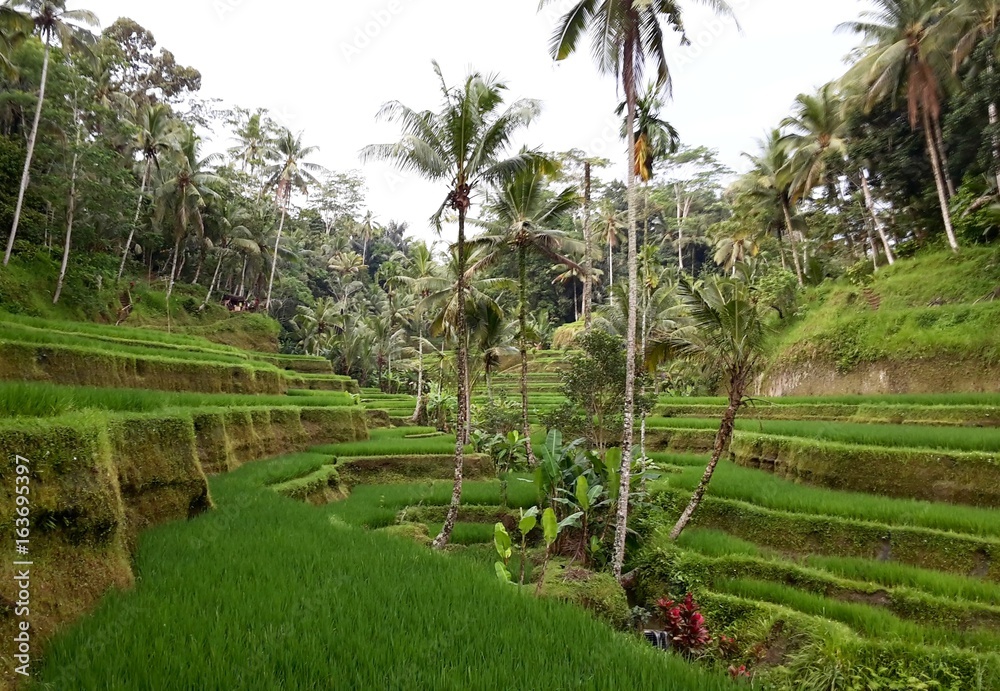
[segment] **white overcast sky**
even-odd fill
[[[73,0],[69,6],[92,9],[105,27],[121,16],[129,16],[152,32],[160,45],[174,52],[178,62],[199,69],[203,76],[202,96],[220,98],[227,105],[268,108],[293,131],[304,130],[306,143],[321,148],[314,161],[334,170],[362,169],[368,181],[368,203],[380,221],[405,220],[416,237],[432,238],[427,220],[444,197],[444,190],[380,164],[361,165],[357,153],[363,145],[396,140],[397,132],[390,124],[374,122],[376,112],[384,101],[399,100],[417,109],[437,107],[440,99],[430,60],[438,60],[449,83],[459,82],[470,68],[501,75],[509,84],[511,96],[539,98],[544,104],[543,116],[526,132],[523,143],[556,152],[577,147],[621,162],[625,157],[613,112],[620,99],[613,78],[598,75],[587,49],[556,65],[548,57],[548,41],[560,13],[573,4],[570,0],[558,0],[539,13],[537,0],[345,0],[278,3],[259,0]],[[786,115],[795,96],[842,74],[844,56],[856,42],[855,36],[834,33],[837,24],[857,18],[864,0],[731,0],[742,28],[742,35],[731,21],[717,21],[696,2],[687,2],[687,25],[693,46],[671,50],[675,78],[674,99],[665,111],[686,144],[715,147],[728,165],[741,168],[740,152],[753,149],[755,139]],[[610,172],[624,175],[624,163]]]

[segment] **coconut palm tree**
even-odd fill
[[[981,42],[990,42],[989,50],[986,51],[986,70],[991,73],[995,71],[1000,57],[1000,0],[958,0],[943,19],[940,25],[948,45],[952,51],[954,72],[967,61]],[[992,138],[994,165],[998,191],[1000,189],[1000,139],[994,134]],[[993,96],[988,103],[988,116],[990,125],[996,128],[1000,124],[997,97]]]
[[[263,109],[259,109],[252,113],[248,114],[246,123],[239,126],[235,133],[236,145],[229,150],[229,155],[240,162],[242,171],[251,173],[264,165],[266,161],[271,160],[275,157],[273,143],[268,135],[269,127],[269,121]]]
[[[205,224],[203,213],[208,198],[218,196],[211,186],[221,181],[207,169],[218,155],[199,159],[200,139],[191,128],[185,127],[178,134],[177,149],[166,159],[166,164],[160,169],[158,184],[154,194],[155,206],[153,219],[154,227],[161,229],[167,224],[174,242],[170,278],[166,296],[169,301],[177,276],[177,271],[183,243],[193,229],[199,237],[204,236]]]
[[[623,564],[631,479],[632,443],[634,420],[638,266],[636,236],[635,127],[637,92],[649,59],[654,63],[655,85],[669,95],[671,82],[664,46],[664,27],[680,33],[682,41],[687,43],[679,0],[579,0],[561,19],[550,44],[551,54],[555,60],[565,59],[577,49],[585,32],[590,31],[593,55],[600,71],[621,79],[626,105],[626,127],[628,156],[627,181],[629,204],[628,239],[629,301],[629,328],[626,335],[627,361],[622,460],[621,487],[612,566],[616,577],[620,578]],[[732,14],[731,9],[725,0],[702,0],[706,4],[723,14]],[[541,0],[540,8],[550,4],[554,0]]]
[[[173,119],[170,108],[162,103],[142,106],[134,115],[135,134],[130,146],[141,155],[142,162],[141,185],[134,220],[125,247],[119,269],[118,278],[122,276],[140,218],[142,206],[154,167],[159,168],[159,157],[166,151],[177,146],[178,122]]]
[[[614,289],[613,251],[620,241],[621,231],[626,228],[627,216],[616,210],[613,204],[608,200],[604,200],[599,208],[597,223],[597,229],[600,237],[607,247],[608,254],[607,261],[608,265],[609,291]]]
[[[440,229],[444,213],[449,209],[457,213],[458,236],[456,250],[457,261],[456,303],[465,304],[466,280],[466,247],[465,226],[473,194],[480,186],[501,179],[533,164],[538,154],[527,150],[508,158],[512,137],[536,118],[540,111],[539,102],[532,100],[519,100],[504,109],[505,82],[473,71],[459,87],[448,87],[438,65],[434,64],[444,102],[441,111],[416,111],[398,102],[387,103],[380,111],[380,118],[400,125],[404,137],[396,143],[368,146],[361,152],[364,160],[380,159],[390,161],[403,169],[413,171],[432,181],[443,183],[447,188],[446,196],[432,218],[433,224]],[[468,370],[467,334],[464,308],[456,311],[458,387],[457,437],[455,455],[455,477],[451,504],[441,532],[434,541],[434,548],[441,549],[449,542],[460,504],[464,459],[464,432],[468,424],[467,374]]]
[[[500,260],[512,251],[516,253],[518,263],[520,380],[522,411],[522,432],[526,440],[526,447],[529,463],[535,464],[530,439],[530,426],[528,418],[527,295],[527,255],[529,251],[536,252],[556,262],[582,272],[583,269],[561,251],[564,246],[575,243],[553,227],[579,204],[576,188],[567,188],[554,196],[545,189],[546,170],[544,165],[522,171],[497,187],[495,200],[488,208],[493,220],[487,224],[490,232],[473,240],[473,246],[484,248],[485,254],[471,269],[473,273]]]
[[[481,355],[488,399],[493,402],[492,374],[500,364],[503,358],[517,352],[517,348],[513,344],[519,335],[516,323],[509,319],[501,307],[492,300],[476,302],[469,314],[471,341]]]
[[[303,145],[301,132],[297,136],[287,129],[283,129],[273,143],[273,148],[267,150],[274,164],[267,169],[268,178],[267,187],[275,189],[275,200],[280,209],[280,220],[276,238],[264,310],[270,310],[272,292],[281,240],[289,203],[294,190],[307,195],[309,185],[319,184],[312,173],[324,170],[321,166],[305,161],[307,157],[318,151],[318,147],[307,147]]]
[[[0,68],[7,76],[14,77],[18,74],[15,66],[10,60],[10,54],[15,49],[33,32],[34,24],[31,17],[4,3],[0,8]]]
[[[947,10],[947,4],[934,0],[873,0],[875,10],[864,14],[864,21],[846,23],[840,27],[864,36],[864,44],[859,50],[859,59],[844,77],[846,85],[859,85],[865,92],[865,103],[868,108],[888,98],[894,107],[900,97],[905,95],[911,128],[922,127],[938,195],[940,208],[949,244],[956,253],[959,249],[949,208],[950,195],[947,170],[942,158],[944,151],[940,133],[940,119],[945,83],[952,73],[949,53],[942,47],[933,28],[939,23]]]
[[[432,250],[424,243],[419,243],[414,246],[411,252],[410,262],[410,275],[399,275],[394,280],[408,286],[418,300],[412,319],[417,324],[417,341],[418,345],[417,360],[418,373],[417,388],[417,399],[415,409],[410,421],[418,424],[423,416],[426,404],[424,392],[424,343],[425,315],[421,302],[429,296],[426,287],[426,280],[438,277],[438,266],[434,260]]]
[[[703,363],[721,372],[728,392],[728,404],[714,443],[712,457],[689,503],[671,532],[671,539],[676,540],[689,522],[701,503],[722,454],[730,442],[737,414],[744,401],[746,390],[765,358],[765,344],[768,333],[765,323],[766,308],[757,302],[752,272],[746,265],[741,264],[736,278],[713,278],[700,285],[685,276],[676,288],[688,314],[688,321],[661,341],[663,347],[674,353]]]
[[[758,152],[754,154],[742,154],[752,163],[752,169],[736,183],[736,188],[768,204],[773,204],[781,210],[785,223],[785,233],[791,245],[793,262],[799,285],[804,286],[804,276],[798,250],[797,238],[793,223],[793,177],[788,148],[784,144],[782,130],[776,129],[769,132],[765,138],[757,140]]]
[[[24,198],[29,181],[31,165],[45,97],[51,48],[56,42],[66,51],[78,50],[93,42],[94,36],[78,25],[99,26],[99,21],[94,14],[86,10],[67,10],[65,0],[12,0],[8,5],[7,20],[18,21],[9,11],[19,11],[33,22],[35,32],[44,45],[44,55],[38,97],[36,103],[34,117],[27,144],[27,151],[12,224],[4,257],[4,266],[8,264],[18,229]]]
[[[344,310],[340,303],[328,297],[318,299],[314,307],[300,305],[297,309],[297,315],[291,320],[296,328],[296,333],[305,353],[312,355],[320,355],[328,346],[331,336],[338,330],[342,329],[345,321]]]
[[[635,109],[634,138],[635,143],[634,156],[634,175],[644,183],[648,183],[653,178],[655,161],[658,157],[676,152],[680,144],[679,132],[670,124],[659,116],[665,105],[662,89],[654,83],[647,86],[646,90],[636,101]],[[627,103],[622,101],[615,114],[622,116],[627,108]],[[623,138],[626,136],[627,123],[623,122],[622,127]]]

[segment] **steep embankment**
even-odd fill
[[[757,394],[775,396],[1000,391],[1000,252],[995,248],[967,248],[959,256],[947,252],[923,254],[882,269],[868,281],[839,281],[809,291],[799,316],[779,332],[770,365],[758,384]]]

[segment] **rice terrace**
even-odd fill
[[[269,689],[536,690],[1000,691],[1000,4],[994,0],[827,0],[577,0],[532,2],[381,0],[277,6],[244,1],[0,0],[0,228],[7,232],[0,280],[0,691],[265,690]]]

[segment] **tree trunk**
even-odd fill
[[[223,258],[221,256],[217,263],[217,265],[205,299],[200,309],[204,310],[207,306],[211,298],[217,282],[223,262]]]
[[[867,179],[865,170],[862,170],[860,174],[862,187],[868,209],[881,240],[889,265],[893,265],[895,261],[894,254],[890,245],[888,239],[885,229],[878,215]]]
[[[993,153],[997,187],[998,192],[1000,192],[1000,136],[994,134],[992,138]],[[998,107],[996,101],[990,101],[988,108],[989,123],[995,130],[1000,120],[1000,114],[998,114]]]
[[[4,257],[4,266],[8,265],[17,233],[25,195],[30,180],[30,168],[37,137],[46,89],[50,50],[49,43],[47,39],[45,43],[40,88],[31,131],[28,139],[26,156],[15,209],[13,221]]]
[[[934,130],[930,115],[926,111],[926,109],[922,109],[923,122],[925,134],[925,141],[930,159],[938,194],[940,207],[950,247],[957,253],[960,249],[954,233],[948,200],[947,192],[934,138],[933,130]]]
[[[523,245],[518,250],[519,274],[519,319],[520,385],[522,416],[522,432],[525,438],[527,459],[530,467],[532,467],[537,463],[531,446],[528,401],[528,365],[526,336],[527,322],[526,287],[526,249]]]
[[[432,543],[433,549],[441,550],[448,544],[456,522],[461,501],[463,478],[464,454],[463,431],[468,420],[467,375],[468,369],[466,332],[467,328],[465,306],[466,279],[465,274],[465,227],[467,208],[459,202],[458,215],[458,233],[457,250],[458,254],[457,301],[458,306],[456,318],[457,344],[457,384],[458,388],[454,477],[452,499],[441,532]]]
[[[797,248],[797,242],[795,239],[790,205],[787,199],[782,194],[782,207],[786,226],[786,230],[791,247],[792,258],[798,281],[800,287],[804,286],[804,280],[802,268],[799,260]]]
[[[627,176],[628,200],[628,269],[629,275],[628,298],[628,323],[626,337],[626,373],[623,435],[621,449],[620,485],[617,512],[617,518],[612,565],[613,574],[620,581],[624,562],[630,497],[634,412],[635,387],[638,269],[636,240],[637,206],[634,163],[635,139],[634,125],[636,100],[631,49],[625,53],[625,82],[627,113],[627,149],[629,153]]]
[[[947,152],[939,119],[935,118],[931,121],[934,127],[935,141],[937,148],[942,173],[948,193],[948,200],[955,196],[955,186],[950,172]]]
[[[610,301],[613,305],[613,288],[614,284],[613,263],[613,241],[609,241],[608,248],[609,291]]]
[[[53,304],[57,304],[60,298],[67,269],[71,245],[76,203],[76,186],[78,155],[81,137],[81,127],[79,121],[79,114],[74,105],[74,119],[77,125],[77,133],[71,169],[71,182],[67,216],[67,228],[61,267],[53,300]],[[73,101],[76,103],[76,93]]]
[[[700,482],[693,495],[691,500],[672,530],[670,536],[671,540],[676,541],[689,523],[700,504],[706,492],[722,454],[730,442],[734,427],[736,416],[742,400],[743,392],[743,387],[738,384],[739,378],[734,377],[734,382],[729,398],[729,403],[721,422],[714,445],[712,457]]]
[[[590,212],[592,181],[592,166],[591,162],[584,162],[584,226],[583,230],[584,238],[584,248],[585,252],[584,263],[585,274],[583,292],[583,317],[585,325],[585,329],[589,331],[592,321],[593,269],[590,218]]]
[[[175,242],[175,246],[173,252],[172,265],[169,285],[166,293],[166,297],[168,305],[168,319],[169,317],[169,301],[175,282],[178,270],[178,259],[181,241],[179,235]]]
[[[279,248],[286,214],[286,209],[282,204],[282,212],[277,235],[272,263],[265,306],[265,310],[269,313],[271,304],[271,298],[278,257]]]
[[[151,171],[151,161],[147,160],[145,166],[138,200],[134,220],[126,243],[117,278],[120,280],[123,274],[128,255],[131,249],[134,237],[141,213],[142,203]]]
[[[676,206],[677,210],[678,232],[677,246],[679,273],[683,273],[684,269],[683,254],[683,225],[682,202],[679,182],[675,186],[675,193],[677,197],[677,202]]]
[[[416,407],[410,421],[416,424],[420,422],[422,409],[423,397],[423,378],[424,372],[423,353],[422,322],[418,326],[418,372],[417,395]]]
[[[244,257],[243,263],[238,290],[238,297],[244,297],[245,293],[245,282],[248,259]]]

